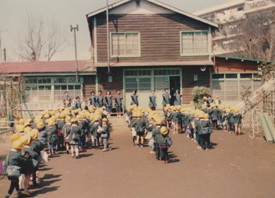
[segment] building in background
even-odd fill
[[[224,4],[209,8],[193,13],[195,15],[216,23],[219,25],[219,29],[215,31],[214,38],[213,37],[214,45],[213,43],[214,53],[217,55],[230,56],[234,56],[235,49],[234,44],[234,37],[236,37],[235,31],[232,31],[240,21],[244,20],[249,17],[251,17],[260,12],[263,13],[269,13],[275,9],[275,0],[228,0],[228,2]]]

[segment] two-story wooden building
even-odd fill
[[[89,25],[92,47],[92,61],[97,70],[97,88],[104,91],[111,90],[113,94],[117,88],[123,91],[126,108],[130,103],[130,96],[133,89],[137,90],[139,97],[140,106],[147,107],[149,102],[148,97],[150,90],[155,90],[158,107],[161,108],[162,96],[164,88],[170,88],[179,89],[183,96],[183,104],[189,104],[192,99],[191,93],[194,86],[205,86],[210,87],[210,73],[214,64],[212,60],[212,32],[217,28],[217,24],[193,15],[155,0],[123,0],[109,6],[110,70],[108,74],[108,65],[106,7],[88,14],[87,19]]]

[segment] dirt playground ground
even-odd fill
[[[92,197],[103,198],[111,197],[114,198],[132,198],[136,197],[157,198],[167,197],[208,198],[256,198],[275,197],[275,145],[268,145],[263,138],[250,139],[247,134],[236,136],[220,131],[216,131],[211,135],[212,142],[216,144],[214,148],[208,151],[201,151],[196,149],[195,143],[187,139],[185,134],[175,135],[170,134],[173,139],[173,145],[169,150],[170,164],[164,164],[153,157],[148,147],[140,148],[132,146],[130,130],[125,126],[114,127],[110,142],[113,150],[105,153],[97,150],[89,149],[85,152],[80,153],[81,158],[77,160],[68,155],[63,151],[59,151],[59,156],[50,158],[49,162],[41,165],[41,182],[39,188],[29,187],[33,192],[33,197],[46,198],[52,197],[65,198],[88,198]],[[9,181],[5,178],[0,181],[0,197],[4,197],[7,192],[9,185]],[[4,144],[1,140],[1,154],[6,153],[6,146],[10,144],[7,140]],[[11,197],[16,197],[15,191]]]

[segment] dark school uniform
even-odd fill
[[[33,166],[33,164],[32,159],[39,160],[40,158],[40,156],[36,152],[32,150],[30,146],[25,145],[23,149],[22,148],[21,153],[25,154],[27,151],[29,154],[28,162],[21,168],[21,173],[23,174],[27,174],[31,173],[36,170],[37,170],[37,168],[35,169]]]
[[[44,146],[47,145],[47,138],[49,135],[46,130],[43,130],[39,132],[39,136],[38,139],[41,143],[42,141],[42,143]]]
[[[209,148],[210,144],[210,134],[200,134],[200,139],[200,144],[202,148],[202,149],[206,150],[204,149]],[[197,125],[199,125],[200,129],[200,133],[201,133],[202,128],[209,127],[211,127],[210,120],[208,119],[201,119],[198,123],[197,121]]]
[[[131,101],[132,99],[131,104],[132,105],[136,104],[138,106],[139,105],[138,100],[138,98],[136,94],[135,95],[131,95]]]
[[[89,97],[90,105],[96,106],[96,96],[94,95],[95,96],[91,96]]]
[[[210,106],[210,104],[214,102],[213,99],[208,100],[210,99],[207,99],[206,101],[209,108]]]
[[[149,107],[154,108],[157,106],[156,101],[156,97],[154,95],[150,95],[152,96],[149,96]]]
[[[68,137],[70,133],[71,125],[71,123],[66,123],[63,127],[61,131],[61,133],[65,138],[65,142],[67,142],[69,142],[68,140],[67,136]],[[67,137],[67,140],[67,141],[66,140]]]
[[[241,124],[242,116],[240,113],[236,113],[233,117],[234,121],[233,123],[236,125],[240,125]]]
[[[28,159],[22,156],[21,154],[22,152],[20,151],[19,153],[17,150],[13,149],[11,149],[8,153],[4,162],[3,169],[3,174],[6,174],[8,164],[10,166],[17,166],[22,168],[23,167],[28,163]],[[8,176],[7,177],[10,179]]]
[[[34,151],[40,156],[40,152],[44,149],[44,145],[42,144],[43,143],[38,140],[38,139],[34,139],[36,140],[32,141],[31,149]]]
[[[103,129],[101,133],[101,138],[104,139],[108,139],[109,137],[108,125],[107,124],[104,126],[102,126],[102,130]]]
[[[136,131],[138,136],[143,136],[145,131],[146,124],[145,120],[141,118],[137,118],[134,124],[133,125],[134,129],[135,127],[135,131]],[[143,131],[139,131],[142,129],[143,129]]]
[[[81,109],[81,101],[75,101],[75,109]]]
[[[174,99],[174,105],[176,106],[177,105],[181,105],[181,99],[182,95],[179,94],[175,94]]]
[[[73,145],[77,145],[81,142],[80,141],[81,130],[78,126],[72,125],[70,130],[69,141],[70,139],[70,144]]]
[[[115,101],[116,111],[121,111],[122,101],[121,102],[122,98],[121,94],[115,94],[114,99],[115,97]]]
[[[106,95],[105,98],[105,104],[107,112],[111,112],[112,110],[112,96],[110,95]]]
[[[97,95],[96,98],[96,106],[99,107],[103,107],[103,100],[104,96],[100,95]]]
[[[50,144],[51,144],[57,141],[58,139],[58,131],[55,125],[53,126],[49,126],[48,129],[49,134],[50,133],[48,137],[48,140]]]
[[[160,130],[160,126],[156,126],[153,131],[152,134],[152,138],[153,136],[155,144],[156,158],[158,160],[160,160],[160,156],[161,156],[160,152],[159,143],[160,142],[159,137],[160,137],[159,134],[161,133]]]
[[[170,104],[170,94],[169,93],[166,93],[162,94],[163,99],[162,104],[163,106],[167,106],[165,105]]]

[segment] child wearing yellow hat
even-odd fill
[[[158,142],[156,143],[158,143],[160,150],[161,148],[162,157],[161,157],[164,161],[165,164],[168,164],[169,163],[168,154],[168,149],[170,146],[167,142],[167,138],[169,138],[169,129],[165,126],[161,126],[160,130],[160,134],[159,132],[157,140]]]
[[[71,118],[72,117],[68,116],[65,118],[65,122],[66,122],[61,131],[61,133],[64,139],[66,147],[66,153],[69,154],[69,140],[70,142],[69,138],[71,127]]]
[[[65,125],[65,121],[64,117],[65,119],[65,115],[66,114],[62,113],[58,116],[57,117],[57,122],[56,120],[57,125],[58,135],[59,139],[58,137],[58,147],[59,145],[61,149],[62,148],[64,147],[64,138],[62,134],[61,135],[61,131],[64,125]]]
[[[214,96],[217,98],[214,100],[215,105],[216,104],[219,108],[221,104],[221,101],[218,95]]]
[[[130,124],[129,122],[129,127],[131,130],[132,134],[132,138],[133,146],[135,146],[136,135],[136,131],[134,126],[137,119],[137,112],[135,111],[133,111],[131,115]]]
[[[102,120],[102,124],[101,139],[102,137],[104,147],[102,151],[104,152],[107,151],[111,150],[111,148],[108,143],[108,139],[110,135],[109,136],[108,123],[107,125],[108,121],[107,118],[103,118]]]
[[[161,126],[166,126],[166,123],[162,122],[163,120],[159,117],[157,116],[152,118],[154,119],[156,125],[153,131],[152,132],[152,137],[154,138],[155,146],[154,151],[155,149],[156,155],[156,159],[159,160],[161,159],[161,157],[159,143],[159,137],[161,132],[160,130]]]
[[[142,114],[139,110],[136,114],[137,119],[136,120],[133,124],[132,126],[135,128],[136,134],[136,143],[137,147],[143,147],[144,140],[144,136],[146,123],[144,119],[142,118]]]
[[[95,150],[100,149],[100,140],[102,129],[100,125],[101,116],[100,114],[96,114],[94,117],[94,122],[93,126],[91,130],[92,136],[93,134],[94,144],[94,148]]]
[[[74,157],[74,151],[76,155],[76,159],[79,159],[79,151],[78,146],[80,142],[81,129],[78,127],[78,123],[77,119],[72,119],[71,122],[71,126],[69,138],[70,142],[69,142],[71,146],[71,156]]]
[[[49,120],[47,131],[49,134],[48,138],[49,146],[49,156],[56,155],[57,155],[56,151],[56,147],[58,143],[58,131],[56,127],[55,122],[53,120]]]
[[[239,110],[240,109],[236,108],[234,110],[234,117],[233,115],[234,123],[235,130],[234,133],[236,135],[241,135],[240,125],[241,125],[242,120],[242,116],[239,112]]]
[[[7,169],[8,166],[15,166],[19,168],[19,169],[25,166],[28,162],[28,160],[29,154],[27,154],[21,155],[21,151],[24,147],[24,144],[18,139],[16,138],[20,137],[21,138],[20,134],[19,136],[13,136],[12,148],[8,153],[4,163],[3,169],[3,173],[4,175],[6,174],[8,178],[11,182],[10,187],[7,194],[6,194],[5,198],[9,198],[15,189],[16,189],[18,197],[22,196],[22,194],[19,188],[19,178],[15,177],[11,177],[8,172]]]

